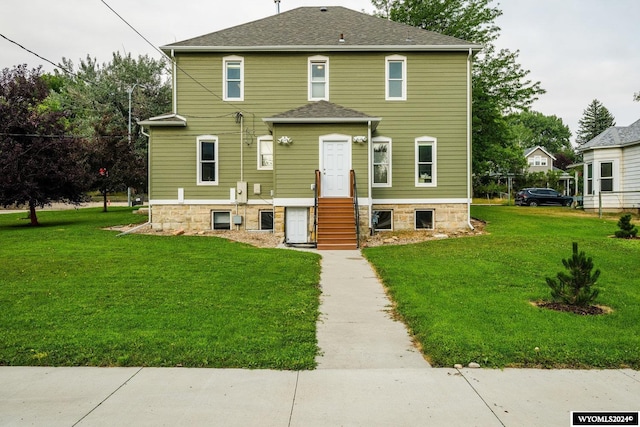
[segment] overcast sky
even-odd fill
[[[640,0],[502,0],[498,6],[504,13],[496,22],[502,28],[497,47],[520,51],[519,63],[531,72],[531,80],[540,81],[547,91],[532,108],[547,115],[558,115],[570,128],[574,137],[584,110],[593,99],[597,98],[610,110],[619,126],[627,126],[640,118],[640,102],[633,102],[633,94],[640,91]],[[274,0],[3,0],[0,16],[0,34],[18,43],[55,63],[65,57],[77,62],[88,54],[102,62],[110,61],[112,52],[117,51],[134,55],[147,54],[158,58],[160,54],[113,13],[107,6],[111,7],[156,47],[269,16],[277,12]],[[53,66],[0,37],[0,69],[24,63],[32,67],[43,65],[45,70],[51,71]],[[285,11],[302,6],[338,5],[371,13],[374,9],[369,0],[280,0],[280,10]]]

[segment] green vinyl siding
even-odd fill
[[[382,119],[373,136],[384,136],[392,139],[392,187],[373,188],[373,198],[387,199],[466,198],[469,179],[467,175],[467,53],[427,52],[364,52],[218,53],[180,53],[178,57],[176,113],[187,118],[187,128],[152,128],[151,169],[151,199],[176,199],[178,188],[184,188],[185,199],[205,199],[228,200],[230,191],[241,178],[240,161],[242,145],[242,176],[249,186],[249,199],[269,199],[271,189],[276,197],[312,197],[313,172],[319,165],[319,136],[328,134],[367,135],[366,122],[356,125],[334,124],[292,125],[276,124],[272,130],[262,119],[308,104],[308,58],[317,54],[329,58],[329,101]],[[219,186],[197,186],[197,140],[198,135],[213,135],[219,138]],[[415,187],[415,138],[429,136],[437,139],[437,187]],[[391,55],[406,56],[407,76],[407,101],[385,101],[385,58]],[[244,101],[223,102],[223,57],[231,55],[242,56],[244,60]],[[274,170],[257,170],[257,138],[274,131]],[[352,144],[353,160],[361,193],[367,188],[368,168],[367,144]],[[240,126],[236,121],[237,112],[243,113],[245,144],[241,143]],[[277,144],[279,134],[294,138],[294,143],[287,147]],[[262,185],[262,195],[253,196],[253,186],[256,182]]]
[[[285,135],[293,138],[293,143],[287,146],[274,143],[275,162],[274,167],[275,175],[276,198],[305,198],[314,197],[314,191],[310,188],[315,181],[315,170],[319,169],[320,159],[320,139],[325,136],[335,134],[348,136],[367,135],[367,124],[337,124],[306,125],[281,124],[274,127],[274,141],[281,136]],[[359,182],[363,182],[362,191],[366,190],[366,180],[368,175],[367,162],[367,144],[358,144],[350,142],[351,148],[352,167],[355,171]]]

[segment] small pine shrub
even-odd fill
[[[638,231],[635,225],[631,224],[631,214],[624,214],[620,219],[616,225],[620,228],[615,233],[616,238],[633,238],[637,235]]]
[[[562,260],[563,264],[570,274],[559,272],[556,279],[546,278],[546,282],[551,289],[551,294],[553,301],[583,307],[591,305],[595,300],[598,295],[599,291],[593,287],[600,275],[600,270],[598,269],[592,274],[593,265],[592,258],[587,258],[584,252],[578,252],[578,245],[575,241],[573,244],[573,254],[571,258]]]

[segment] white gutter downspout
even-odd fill
[[[174,55],[174,51],[172,48],[171,52],[172,66],[172,87],[173,95],[172,93],[173,101],[172,106],[174,115],[175,114],[177,114],[177,74],[176,76],[177,68],[176,59]]]
[[[373,225],[372,222],[372,204],[373,206],[372,197],[372,188],[373,174],[372,155],[373,145],[372,140],[371,119],[368,122],[368,133],[367,137],[368,141],[368,201],[368,223],[369,231],[371,234]]]
[[[470,212],[472,197],[472,151],[471,147],[472,139],[472,74],[472,49],[469,48],[467,71],[467,158],[468,162],[467,167],[468,180],[467,184],[468,202],[467,200],[468,208],[468,225],[471,230],[475,229],[471,223],[471,217]]]

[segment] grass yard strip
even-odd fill
[[[605,368],[640,367],[640,240],[612,239],[619,215],[602,219],[571,209],[485,206],[472,206],[472,216],[486,221],[488,234],[475,237],[429,241],[414,245],[365,248],[364,255],[375,267],[396,304],[398,312],[422,346],[423,352],[435,366],[452,366],[457,363],[477,362],[486,367]],[[602,272],[597,285],[601,292],[596,302],[614,309],[611,314],[596,316],[582,316],[539,308],[532,305],[531,301],[550,299],[550,291],[544,279],[564,270],[562,259],[570,257],[574,240]]]
[[[0,365],[95,366],[169,366],[235,368],[308,369],[314,368],[317,350],[315,323],[318,316],[320,259],[316,254],[278,249],[261,249],[220,238],[196,236],[159,236],[132,234],[116,238],[117,232],[107,231],[103,227],[146,221],[146,216],[131,214],[131,208],[111,208],[107,214],[97,208],[38,213],[42,227],[29,228],[23,214],[0,214],[0,325]]]

